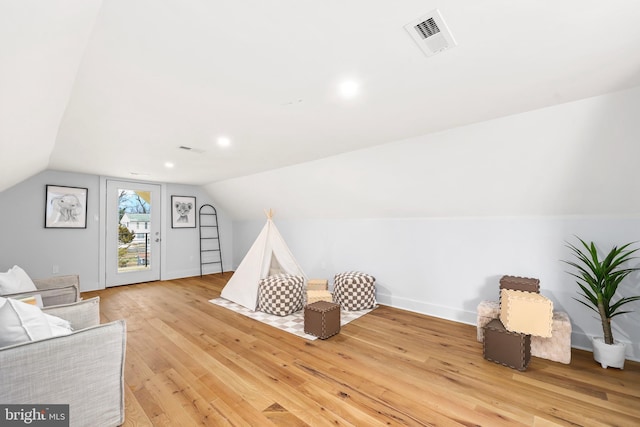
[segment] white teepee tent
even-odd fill
[[[257,306],[258,288],[260,280],[271,275],[283,273],[301,276],[307,279],[302,269],[298,264],[272,220],[273,212],[270,210],[265,212],[267,216],[267,222],[231,278],[221,292],[221,297],[241,305],[251,310],[256,310]]]

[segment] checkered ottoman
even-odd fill
[[[302,309],[304,305],[304,278],[300,276],[281,274],[277,274],[261,280],[258,289],[258,310],[271,314],[282,316],[286,316]]]
[[[373,276],[359,272],[347,272],[336,274],[334,278],[334,284],[333,301],[341,305],[342,309],[347,311],[367,309],[372,308],[376,305],[375,294],[375,279]]]

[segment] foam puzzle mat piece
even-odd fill
[[[316,336],[321,339],[326,339],[340,332],[340,305],[331,302],[323,301],[319,301],[308,305],[304,308],[304,329],[305,333]]]
[[[536,278],[531,278],[505,275],[499,280],[500,289],[507,289],[525,291],[537,293],[541,292],[540,291],[540,280]]]
[[[501,302],[500,319],[507,330],[515,332],[548,338],[552,336],[553,305],[552,301],[545,297],[539,294],[514,290],[501,289]]]
[[[485,326],[483,349],[483,357],[487,360],[522,371],[526,370],[530,362],[531,356],[530,343],[531,339],[530,335],[507,331],[499,319],[494,319]]]
[[[569,316],[564,312],[555,311],[553,315],[552,336],[548,338],[533,336],[531,338],[531,352],[532,356],[546,359],[566,364],[571,363],[571,338],[572,328]]]

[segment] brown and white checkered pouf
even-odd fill
[[[258,310],[271,314],[282,316],[288,315],[302,309],[304,305],[304,278],[300,276],[281,274],[277,274],[261,280],[258,289]]]
[[[375,307],[376,303],[375,296],[375,277],[361,272],[346,272],[337,274],[334,276],[334,284],[333,301],[341,305],[341,309],[349,311],[367,309]]]

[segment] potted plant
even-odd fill
[[[568,272],[577,279],[577,283],[581,290],[582,299],[574,298],[598,314],[601,320],[604,338],[593,337],[594,358],[603,368],[612,367],[623,368],[625,359],[625,345],[614,341],[611,325],[611,318],[630,312],[619,310],[622,306],[634,301],[640,300],[640,296],[633,296],[614,298],[619,285],[630,274],[640,269],[636,267],[626,267],[622,265],[637,257],[631,256],[640,249],[631,249],[632,242],[619,247],[614,246],[604,258],[600,258],[594,242],[588,243],[579,238],[582,247],[577,247],[570,243],[566,244],[578,261],[562,261],[575,268],[578,272]]]

